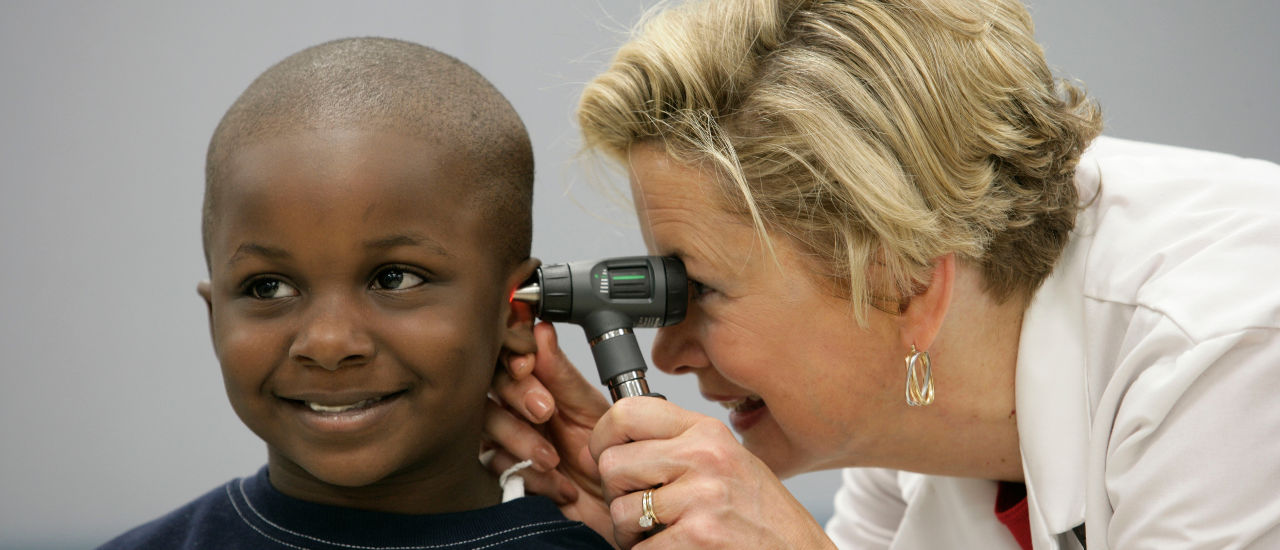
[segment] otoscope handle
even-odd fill
[[[642,396],[666,398],[660,394],[650,392],[645,377],[646,366],[634,334],[629,327],[611,331],[589,341],[593,357],[598,369],[602,384],[606,385],[614,402],[625,397]]]

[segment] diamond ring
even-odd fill
[[[638,525],[644,529],[649,529],[660,523],[654,511],[653,504],[653,495],[654,489],[647,489],[642,495],[642,514],[639,519]]]

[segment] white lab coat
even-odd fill
[[[1031,303],[1023,321],[1016,377],[1016,406],[1033,542],[1035,549],[1080,548],[1071,528],[1085,522],[1089,550],[1155,548],[1280,548],[1280,306],[1280,165],[1231,156],[1099,137],[1082,159],[1075,179],[1083,199],[1094,201],[1083,211],[1059,265]],[[940,549],[1018,549],[1011,535],[994,517],[996,483],[879,469],[846,469],[827,531],[841,548]]]

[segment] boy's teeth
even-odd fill
[[[367,406],[381,399],[382,398],[371,398],[347,405],[333,406],[322,405],[312,402],[305,402],[313,411],[327,413],[339,413]]]

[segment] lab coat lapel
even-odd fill
[[[1056,269],[1034,297],[1023,319],[1016,375],[1016,411],[1028,501],[1033,544],[1037,548],[1057,548],[1059,537],[1084,521],[1087,456],[1090,420],[1086,372],[1083,288],[1087,252],[1092,239],[1092,212],[1081,212],[1076,229]],[[1076,177],[1084,196],[1096,191],[1097,171],[1082,163]]]

